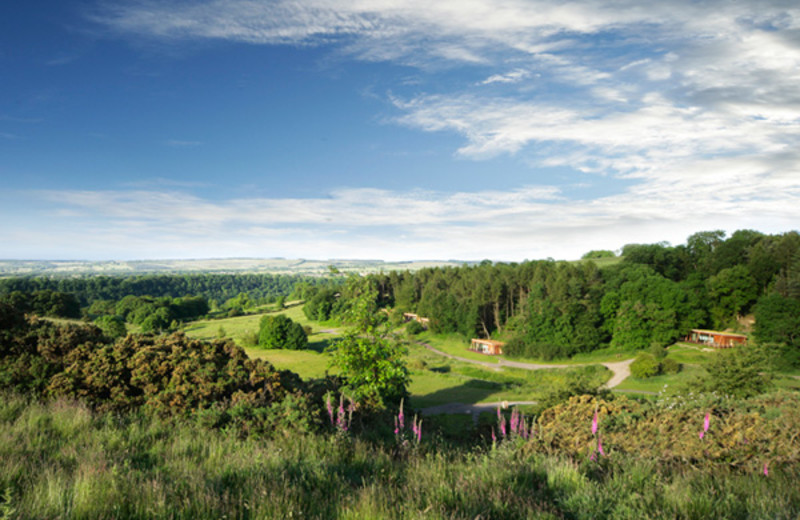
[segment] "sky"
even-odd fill
[[[118,260],[253,257],[273,258],[419,260],[478,260],[575,259],[595,248],[617,250],[628,243],[683,242],[697,231],[750,229],[773,234],[797,229],[800,218],[800,4],[796,1],[715,1],[361,0],[97,0],[0,3],[0,259]]]

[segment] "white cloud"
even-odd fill
[[[704,229],[757,229],[767,232],[781,232],[792,228],[800,218],[800,153],[787,153],[781,158],[713,159],[700,163],[676,164],[657,179],[617,194],[591,200],[569,200],[555,187],[533,186],[519,190],[445,193],[419,191],[405,193],[376,189],[342,189],[322,198],[296,199],[248,198],[217,202],[178,192],[144,191],[43,191],[14,196],[47,203],[45,212],[29,214],[13,229],[0,230],[0,239],[19,248],[47,247],[39,256],[69,258],[140,258],[272,256],[316,258],[356,257],[401,260],[426,258],[476,260],[487,258],[518,261],[527,258],[576,258],[590,249],[620,247],[626,243],[664,241],[681,244],[689,234]],[[778,159],[790,166],[777,176],[770,167]],[[49,221],[46,234],[35,223],[43,219]],[[30,233],[24,240],[6,235]],[[6,250],[5,255],[19,257],[22,253]]]
[[[487,85],[495,83],[517,83],[526,78],[531,76],[531,72],[523,69],[517,69],[504,74],[495,74],[480,82],[481,85]]]

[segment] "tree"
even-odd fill
[[[584,254],[581,258],[584,259],[612,258],[616,256],[614,252],[610,250],[593,250]]]
[[[269,349],[274,349],[283,348],[293,350],[300,350],[306,347],[308,342],[306,332],[300,324],[293,321],[285,315],[277,315],[273,316],[265,316],[261,319],[259,335],[259,346]]]
[[[348,282],[347,292],[354,297],[344,319],[352,325],[329,349],[332,355],[332,365],[339,368],[341,374],[346,380],[345,390],[358,402],[366,408],[381,409],[390,404],[398,404],[400,400],[408,396],[407,387],[409,376],[404,359],[407,349],[391,336],[387,325],[380,318],[374,308],[377,295],[377,290],[368,278],[352,277]]]
[[[784,344],[796,348],[800,348],[800,301],[774,293],[759,299],[755,309],[755,335],[760,343],[769,343]]]
[[[703,390],[708,391],[714,391],[739,398],[746,398],[766,391],[769,387],[771,379],[769,372],[769,366],[765,350],[752,346],[745,346],[725,351],[718,352],[714,360],[705,366],[708,376],[702,380]]]
[[[758,295],[756,282],[745,265],[737,265],[733,267],[722,269],[718,274],[709,278],[708,283],[709,294],[712,302],[711,312],[716,326],[723,327],[734,318],[748,311],[752,303],[756,301]]]
[[[102,330],[105,335],[112,339],[116,339],[127,334],[127,330],[123,319],[118,316],[104,315],[99,317],[95,320],[95,324]]]

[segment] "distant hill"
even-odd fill
[[[386,262],[379,260],[312,260],[275,258],[267,259],[245,258],[219,259],[153,260],[133,261],[76,261],[0,260],[0,277],[33,276],[137,275],[144,274],[199,273],[250,273],[316,275],[329,275],[332,268],[342,273],[370,273],[408,270],[413,271],[429,267],[460,266],[470,263],[452,260],[448,261],[428,261]]]

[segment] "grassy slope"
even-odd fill
[[[250,358],[267,360],[277,368],[294,371],[304,378],[313,378],[322,377],[329,368],[329,356],[324,354],[324,350],[337,335],[337,329],[308,320],[302,311],[302,305],[296,304],[274,314],[285,314],[294,321],[312,328],[312,333],[309,337],[309,349],[301,351],[281,350],[268,350],[246,345],[244,338],[249,334],[257,333],[263,314],[199,321],[188,324],[184,330],[188,336],[200,339],[213,339],[218,337],[220,328],[224,329],[225,335],[244,348]]]
[[[96,416],[80,405],[60,400],[42,405],[4,394],[0,396],[0,518],[164,518],[187,519],[226,518],[332,518],[364,519],[385,518],[750,518],[754,519],[797,518],[800,513],[799,475],[797,465],[771,465],[768,478],[757,471],[737,470],[724,465],[671,465],[629,454],[614,453],[598,462],[547,455],[509,443],[490,450],[484,442],[467,449],[452,449],[425,436],[421,447],[383,447],[345,435],[306,435],[286,429],[271,439],[241,439],[227,431],[206,430],[192,424],[163,422],[154,418]]]

